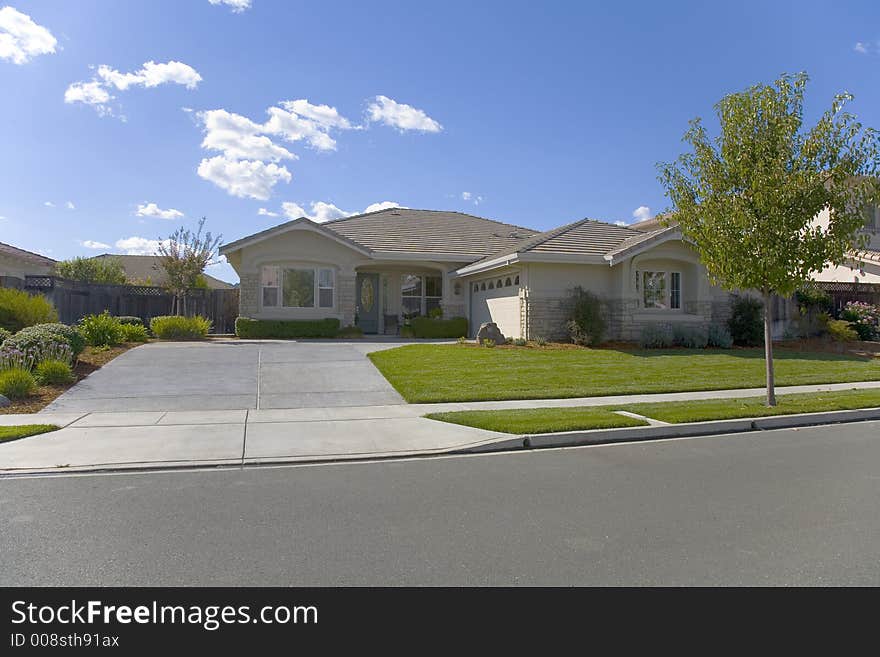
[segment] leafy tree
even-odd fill
[[[56,266],[57,275],[70,280],[100,284],[126,284],[126,273],[119,258],[107,257],[93,258],[75,257],[75,258],[59,262]]]
[[[186,295],[188,290],[205,286],[205,280],[203,274],[204,270],[214,257],[217,247],[222,239],[221,235],[213,236],[210,231],[202,233],[207,219],[203,217],[198,224],[197,230],[193,232],[180,226],[167,240],[160,240],[158,250],[160,257],[160,265],[166,273],[167,279],[165,285],[174,296],[174,305],[171,312],[178,314],[186,314]]]
[[[683,140],[694,150],[679,157],[676,162],[658,164],[659,178],[673,204],[672,210],[684,236],[694,244],[713,282],[731,290],[758,290],[763,296],[767,394],[767,405],[775,405],[772,339],[771,296],[791,296],[810,276],[830,263],[840,264],[851,249],[865,245],[856,232],[863,225],[865,209],[880,200],[878,133],[862,124],[843,107],[853,98],[849,93],[839,94],[813,127],[804,127],[803,103],[807,74],[783,75],[772,85],[761,84],[723,98],[715,107],[720,125],[720,135],[711,139],[699,118],[692,120]],[[830,214],[828,226],[822,227],[813,218],[826,208]]]

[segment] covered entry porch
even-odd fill
[[[435,315],[441,312],[443,317],[465,316],[465,292],[460,282],[451,277],[447,266],[421,263],[395,263],[391,264],[371,264],[357,267],[354,278],[355,324],[367,334],[396,335],[414,317]]]

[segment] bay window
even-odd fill
[[[333,269],[323,268],[289,268],[277,266],[264,266],[261,271],[262,303],[263,308],[283,307],[288,308],[316,308],[316,299],[318,308],[332,308],[334,304],[335,277]]]

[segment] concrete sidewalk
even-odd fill
[[[485,447],[514,438],[510,435],[424,419],[422,415],[432,412],[574,406],[758,396],[765,394],[762,388],[566,399],[523,400],[434,404],[391,404],[368,406],[337,406],[278,409],[233,409],[192,411],[44,412],[31,415],[0,415],[0,425],[47,423],[64,427],[56,432],[0,444],[0,473],[218,465],[233,466],[257,463],[336,460],[436,454]],[[779,394],[853,389],[880,388],[880,382],[870,382],[786,387],[777,388]]]

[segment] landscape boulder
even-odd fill
[[[478,344],[482,345],[486,339],[491,340],[497,345],[501,345],[506,343],[506,338],[501,332],[496,323],[491,322],[481,324],[477,334],[477,338]]]

